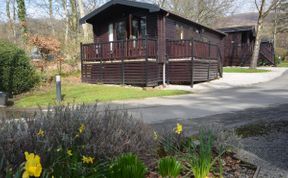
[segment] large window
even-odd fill
[[[115,22],[116,30],[116,40],[126,40],[126,25],[125,21],[121,21],[116,23]]]
[[[179,40],[183,40],[184,38],[184,27],[182,25],[176,24],[176,39]]]

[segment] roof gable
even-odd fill
[[[150,12],[157,12],[161,10],[159,6],[152,4],[140,2],[138,2],[127,0],[112,0],[110,1],[98,8],[93,11],[82,18],[79,20],[80,24],[83,24],[87,22],[87,20],[91,19],[92,18],[98,14],[102,12],[106,9],[114,5],[123,5],[137,8],[146,9]]]

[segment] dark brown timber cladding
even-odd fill
[[[192,61],[189,60],[185,61],[177,61],[169,62],[167,75],[168,77],[167,79],[169,83],[183,84],[192,82],[191,81],[191,62]],[[194,67],[193,78],[194,82],[200,82],[212,80],[218,77],[218,64],[216,60],[194,60]]]
[[[122,62],[114,63],[102,63],[104,64],[97,63],[87,64],[83,63],[83,74],[82,78],[83,82],[92,83],[97,83],[118,84],[124,84],[133,85],[146,86],[146,79],[147,81],[147,86],[154,86],[158,85],[158,63],[151,61],[147,62],[147,66],[148,72],[146,78],[146,62],[141,61],[137,62],[124,62],[124,73],[122,73],[123,67]]]

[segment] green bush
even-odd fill
[[[18,48],[17,46],[8,42],[0,40],[0,91],[3,91],[13,95],[22,93],[23,92],[27,91],[35,86],[39,81],[39,77],[36,75],[35,70],[31,64],[30,65],[29,59],[23,50]]]
[[[161,158],[159,162],[159,167],[158,165],[160,175],[164,178],[176,178],[180,175],[181,171],[181,165],[174,157],[166,156],[168,157]]]
[[[147,169],[143,163],[143,162],[140,161],[137,156],[131,153],[127,153],[129,154],[124,154],[115,159],[111,166],[111,173],[109,177],[110,178],[144,178],[147,171]]]

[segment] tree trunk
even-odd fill
[[[258,67],[257,66],[260,50],[261,42],[261,37],[263,25],[263,17],[259,17],[258,23],[257,26],[256,37],[254,47],[252,58],[250,66],[250,68],[254,69]]]
[[[27,40],[27,30],[26,13],[25,0],[16,0],[18,9],[18,17],[20,22],[21,30],[21,34],[23,42],[23,44],[25,44]]]
[[[55,36],[55,29],[53,23],[54,16],[53,13],[53,4],[52,0],[49,0],[49,17],[50,17],[49,21],[52,31],[52,35]]]
[[[84,7],[83,5],[83,1],[82,0],[78,0],[78,4],[81,18],[85,16]],[[84,41],[87,41],[88,39],[88,24],[82,24],[83,31],[84,35]]]
[[[11,16],[10,9],[11,0],[6,0],[6,12],[8,20],[8,27],[9,31],[8,35],[8,39],[11,39],[11,37],[14,37],[14,33],[13,20]]]
[[[70,0],[71,14],[70,18],[71,17],[70,21],[71,19],[71,31],[73,32],[72,36],[73,34],[73,39],[75,43],[78,41],[78,15],[76,3],[76,0]]]
[[[65,16],[65,26],[66,24],[65,31],[65,36],[64,34],[65,38],[65,44],[69,43],[68,42],[69,32],[69,15],[67,3],[68,0],[62,0],[62,4]]]

